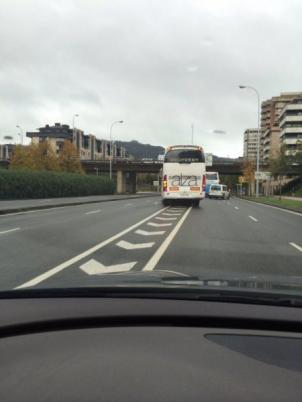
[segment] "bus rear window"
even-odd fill
[[[205,162],[205,158],[203,152],[199,150],[181,149],[174,149],[176,150],[171,150],[166,153],[164,162],[167,163],[203,163]]]
[[[218,174],[211,174],[207,173],[206,175],[206,179],[209,180],[218,180],[217,175]]]

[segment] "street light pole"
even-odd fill
[[[110,129],[110,181],[112,178],[112,164],[113,152],[112,145],[113,147],[112,140],[112,129],[115,124],[122,124],[123,122],[123,120],[118,120],[120,121],[115,121],[111,124]]]
[[[21,145],[23,145],[23,130],[21,126],[20,125],[16,125],[17,128],[19,128],[21,135]]]
[[[73,115],[72,124],[73,137],[73,141],[75,138],[75,118],[80,116],[78,115],[80,114],[75,114]]]
[[[256,167],[256,196],[258,199],[259,195],[259,174],[260,146],[260,96],[258,91],[256,88],[249,86],[239,85],[239,88],[242,89],[249,89],[255,92],[257,97],[258,105],[258,127],[257,144],[257,148]]]

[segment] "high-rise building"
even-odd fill
[[[243,155],[245,160],[254,161],[256,161],[257,157],[257,147],[258,133],[258,129],[252,128],[248,129],[246,129],[244,133],[244,150]]]
[[[279,120],[280,134],[280,139],[281,145],[285,146],[285,155],[295,154],[297,152],[299,145],[302,146],[302,96],[297,98],[296,98],[286,105],[281,112]]]
[[[294,99],[302,96],[302,92],[284,92],[279,95],[272,98],[263,102],[261,108],[261,145],[260,158],[266,164],[269,160],[278,156],[280,149],[280,135],[279,118],[282,111],[286,105],[290,103]]]

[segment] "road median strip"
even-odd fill
[[[123,196],[113,196],[109,198],[96,200],[84,200],[72,202],[73,201],[67,202],[59,202],[55,204],[41,205],[24,206],[9,208],[0,208],[0,215],[5,215],[19,213],[44,210],[58,208],[62,208],[66,207],[82,205],[87,204],[93,204],[105,202],[125,200],[136,199],[151,197],[158,197],[158,194],[147,194],[145,195]]]

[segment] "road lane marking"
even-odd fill
[[[256,222],[258,222],[258,219],[254,218],[253,216],[249,216],[250,219]]]
[[[237,206],[235,206],[234,209],[239,210],[239,207]]]
[[[101,209],[96,210],[91,211],[84,213],[87,215],[93,214],[101,212]]]
[[[243,201],[248,202],[253,204],[255,205],[267,207],[277,209],[284,212],[300,216],[301,217],[302,217],[302,213],[294,211],[289,210],[275,206],[262,203],[258,202],[256,202],[249,200],[244,199],[240,201]]]
[[[180,219],[173,229],[165,239],[161,245],[150,259],[146,264],[143,269],[143,271],[151,271],[153,270],[171,243],[179,230],[187,217],[192,209],[192,207],[190,207],[184,214]]]
[[[21,230],[19,226],[18,228],[8,229],[10,230],[1,231],[0,234],[4,234],[12,232]]]
[[[155,227],[159,227],[170,226],[173,224],[171,223],[160,223],[148,222],[147,225]]]
[[[177,217],[172,217],[168,218],[162,217],[157,217],[154,219],[165,221],[177,220]]]
[[[85,251],[70,259],[43,273],[24,283],[14,288],[19,289],[34,286],[42,282],[63,270],[95,252],[135,229],[139,226],[166,210],[169,207],[166,207],[152,214],[133,225],[127,228],[113,236],[99,243]]]
[[[180,213],[162,213],[162,215],[169,216],[179,216],[182,214]]]
[[[142,243],[133,243],[126,241],[122,240],[115,244],[118,246],[126,250],[142,249],[147,248],[151,248],[155,243],[156,242]]]
[[[112,273],[125,272],[129,271],[136,265],[137,261],[127,263],[108,266],[106,266],[99,262],[93,259],[90,259],[89,261],[84,264],[80,266],[80,269],[89,275],[96,275],[107,274]]]
[[[302,247],[301,247],[293,242],[289,242],[289,244],[301,252],[302,252]]]
[[[166,231],[147,231],[139,229],[134,232],[137,234],[139,234],[145,236],[159,235],[163,235]]]

